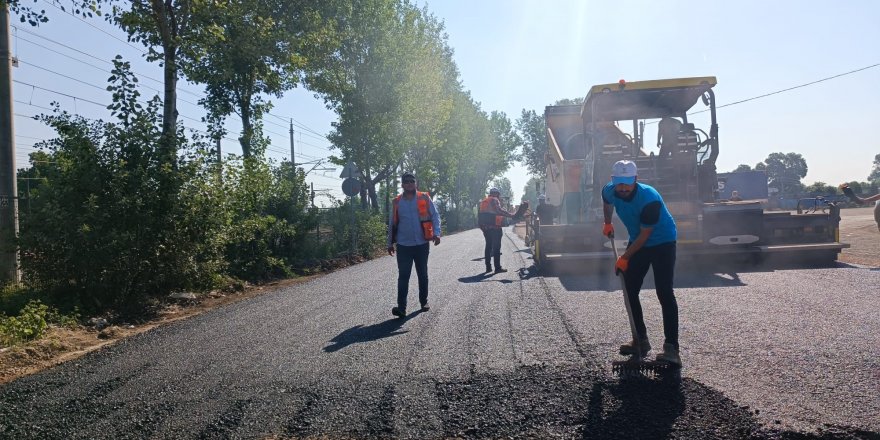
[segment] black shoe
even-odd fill
[[[392,314],[400,318],[404,318],[406,315],[405,311],[401,311],[398,307],[393,307],[391,311]]]
[[[498,274],[499,273],[503,273],[508,272],[508,270],[503,268],[496,268],[494,271],[494,273]]]
[[[485,273],[488,273],[493,271],[491,266],[487,265],[486,268]]]
[[[430,310],[430,306],[426,303],[421,305],[421,310],[422,312],[426,312]]]

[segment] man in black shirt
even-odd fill
[[[538,205],[535,209],[535,213],[536,213],[539,219],[541,225],[552,225],[554,222],[554,218],[558,216],[558,210],[556,206],[546,203],[546,196],[542,194],[538,196]]]

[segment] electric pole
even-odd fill
[[[293,143],[293,119],[291,119],[290,122],[290,162],[293,166],[293,170],[296,171],[296,155],[294,154]]]
[[[15,243],[19,232],[18,221],[18,200],[14,140],[12,85],[12,56],[10,48],[9,6],[5,1],[0,4],[0,277],[2,282],[13,282],[17,283],[20,279],[18,267],[18,252]]]

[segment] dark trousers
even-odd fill
[[[485,240],[484,257],[487,270],[491,269],[490,259],[494,257],[494,265],[496,270],[501,268],[500,260],[501,250],[501,242],[503,234],[501,228],[487,228],[482,230]]]
[[[676,257],[676,242],[672,242],[650,247],[643,247],[630,258],[628,268],[624,276],[626,288],[637,332],[642,338],[647,335],[642,309],[639,299],[639,293],[649,267],[653,267],[654,278],[656,287],[656,293],[661,306],[664,328],[665,342],[678,347],[678,308],[673,289],[674,269]]]
[[[428,303],[428,268],[429,242],[422,245],[412,246],[407,246],[397,245],[397,262],[399,273],[397,285],[398,298],[397,300],[399,309],[405,311],[407,306],[407,302],[409,283],[413,265],[415,266],[418,279],[419,295],[420,304],[424,305]]]

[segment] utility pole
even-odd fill
[[[293,118],[291,118],[290,121],[290,162],[293,166],[293,170],[296,171],[296,156],[295,151],[293,148]]]
[[[0,4],[0,277],[0,281],[17,283],[20,279],[18,264],[18,251],[15,244],[19,232],[18,217],[18,200],[14,142],[12,84],[12,56],[10,48],[9,6],[5,1]]]

